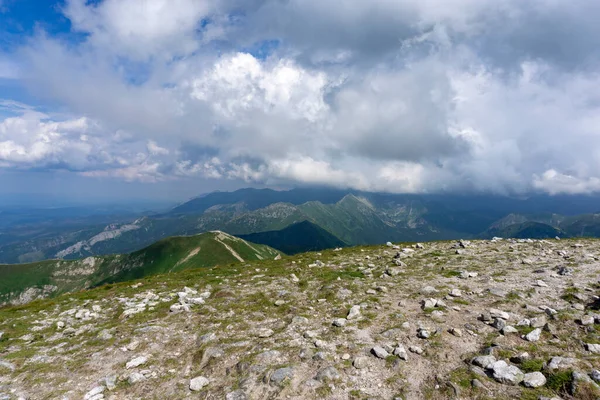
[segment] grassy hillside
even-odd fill
[[[118,282],[141,278],[151,275],[174,272],[190,268],[206,267],[246,261],[253,261],[272,258],[278,255],[278,251],[263,245],[254,244],[218,231],[191,236],[166,238],[132,254],[94,257],[76,260],[51,260],[27,264],[0,265],[0,304],[8,302],[21,303],[27,302],[35,298],[53,296],[61,293],[89,288],[103,283]]]
[[[528,222],[514,224],[499,228],[494,228],[487,231],[483,236],[490,238],[494,236],[508,238],[515,238],[519,239],[530,238],[543,239],[554,238],[557,236],[564,238],[568,236],[566,233],[559,229],[547,224],[531,221],[526,221]]]
[[[287,254],[295,254],[310,251],[315,251],[346,246],[348,245],[327,231],[316,225],[308,221],[303,221],[292,225],[280,230],[250,234],[241,237],[246,240],[256,243],[264,244],[282,251]]]

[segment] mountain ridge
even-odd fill
[[[54,296],[62,293],[80,290],[108,283],[127,281],[161,273],[168,273],[189,268],[209,267],[218,264],[228,264],[276,257],[282,253],[267,246],[251,243],[220,231],[214,231],[188,236],[175,236],[163,239],[143,249],[127,254],[118,254],[102,256],[90,256],[82,259],[70,260],[49,260],[28,264],[0,264],[0,303],[26,303],[36,298]]]

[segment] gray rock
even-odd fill
[[[422,348],[418,346],[410,346],[409,349],[410,352],[420,355],[424,352]]]
[[[401,359],[406,361],[407,359],[408,361],[408,355],[405,348],[402,344],[398,344],[398,346],[393,350],[393,354],[397,356]]]
[[[509,314],[506,312],[496,309],[493,308],[489,310],[490,316],[493,318],[498,318],[506,320],[509,320],[510,318]]]
[[[546,377],[540,372],[537,371],[535,372],[528,373],[523,376],[523,380],[522,382],[525,387],[531,388],[535,388],[543,386],[546,384]]]
[[[438,291],[435,287],[431,286],[426,286],[422,288],[421,287],[420,293],[423,295],[431,295],[437,293]]]
[[[600,382],[600,371],[596,370],[592,370],[591,374],[590,372],[590,376],[596,383]]]
[[[381,337],[382,336],[388,339],[393,339],[397,338],[401,336],[403,332],[402,329],[398,328],[392,328],[381,333]]]
[[[597,385],[588,375],[578,371],[573,371],[570,391],[572,395],[577,395],[577,393],[578,387],[581,382],[588,383],[593,386],[594,386],[596,390],[600,390],[600,386]]]
[[[487,388],[480,380],[476,379],[472,379],[471,384],[473,388],[484,390],[488,390]]]
[[[199,391],[201,390],[208,385],[209,385],[210,381],[205,377],[201,376],[199,376],[190,380],[189,386],[190,390],[195,391]]]
[[[130,384],[134,384],[144,380],[146,379],[144,375],[138,372],[134,372],[129,375],[128,381]]]
[[[261,328],[256,332],[256,336],[257,336],[260,338],[267,338],[273,336],[274,332],[272,329],[265,328]]]
[[[11,371],[15,371],[16,367],[15,365],[7,361],[3,360],[0,359],[0,369],[2,368],[7,369]]]
[[[594,354],[600,354],[600,344],[598,344],[586,343],[585,346],[588,351]]]
[[[216,338],[216,334],[212,332],[211,332],[198,337],[197,341],[197,345],[200,346],[215,340]]]
[[[375,355],[377,357],[383,359],[387,358],[389,355],[389,353],[382,347],[378,346],[374,346],[371,350],[371,353]]]
[[[488,368],[492,370],[492,377],[499,382],[510,385],[514,385],[518,384],[523,380],[524,376],[523,372],[516,366],[507,364],[505,361],[501,360],[495,362]]]
[[[517,329],[512,326],[508,325],[506,325],[501,331],[502,334],[505,335],[513,333],[517,333],[518,331]]]
[[[592,325],[594,324],[595,320],[593,316],[589,315],[586,315],[581,318],[581,325],[585,326]]]
[[[104,397],[102,394],[104,392],[105,388],[104,386],[96,386],[85,394],[84,396],[84,400],[101,399]]]
[[[359,317],[361,313],[360,310],[361,309],[359,305],[356,305],[352,306],[348,313],[346,320],[351,320]]]
[[[247,400],[248,398],[244,391],[240,389],[241,390],[238,390],[228,393],[225,398],[227,400]]]
[[[126,368],[129,369],[137,367],[142,365],[146,363],[147,361],[147,357],[141,356],[133,359],[126,363]]]
[[[547,364],[546,369],[550,371],[571,369],[577,361],[575,358],[569,358],[556,356],[551,358],[550,362]]]
[[[482,368],[487,369],[490,367],[497,361],[495,357],[490,355],[485,355],[487,356],[478,356],[472,359],[471,363]]]
[[[544,316],[538,316],[540,317],[531,318],[529,321],[529,326],[533,327],[534,328],[542,328],[547,322],[546,317]]]
[[[340,379],[340,375],[338,371],[332,366],[319,370],[315,378],[317,380],[321,382],[328,382],[338,380]]]
[[[107,389],[110,391],[114,390],[116,388],[117,380],[117,375],[111,375],[104,378],[104,383]]]
[[[309,330],[304,332],[303,337],[307,339],[312,339],[317,337],[318,336],[318,332],[314,330]]]
[[[308,318],[300,316],[294,316],[292,319],[291,323],[295,325],[303,325],[308,323],[309,322]]]
[[[524,352],[510,358],[510,360],[511,362],[519,364],[530,359],[531,359],[531,355],[529,353],[525,352]]]
[[[506,325],[506,320],[499,318],[495,318],[493,323],[492,324],[493,327],[499,330],[502,330]]]
[[[480,367],[474,365],[470,365],[469,367],[469,371],[476,375],[486,378],[488,377],[484,369]]]
[[[285,381],[289,379],[293,379],[294,373],[294,372],[293,368],[289,367],[284,367],[286,368],[281,368],[274,371],[272,375],[270,376],[269,381],[271,385],[280,385]]]
[[[427,329],[422,328],[418,330],[417,335],[420,338],[425,339],[429,338],[431,334],[430,333]]]
[[[424,310],[435,308],[437,304],[437,300],[432,298],[428,298],[421,301],[421,308]]]
[[[353,362],[353,366],[358,369],[363,369],[369,366],[369,361],[368,357],[360,356],[361,357],[356,357]]]
[[[568,267],[560,267],[558,270],[558,274],[562,276],[568,276],[573,274],[573,269]]]
[[[345,318],[336,318],[332,323],[332,325],[338,327],[342,327],[346,325],[347,321]]]
[[[98,339],[103,340],[109,340],[113,338],[113,336],[109,330],[105,329],[102,329],[104,330],[100,331],[98,335],[97,334]]]
[[[463,335],[462,331],[460,329],[456,328],[450,328],[448,332],[457,337],[462,337]]]
[[[259,354],[256,357],[256,361],[260,363],[271,365],[271,364],[275,364],[281,362],[282,357],[280,352],[276,350],[270,350]]]

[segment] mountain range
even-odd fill
[[[138,279],[153,275],[176,272],[191,268],[198,268],[275,258],[281,253],[265,245],[254,244],[219,231],[215,231],[192,236],[179,236],[163,239],[141,250],[129,254],[101,256],[92,256],[75,260],[49,260],[26,264],[18,264],[0,265],[0,305],[9,302],[17,304],[26,303],[35,299],[54,296],[67,292],[76,291],[105,284]]]
[[[13,210],[0,224],[0,263],[23,263],[51,259],[74,259],[92,256],[134,252],[169,236],[190,235],[216,230],[270,244],[281,251],[292,253],[346,245],[375,244],[390,241],[417,241],[502,237],[547,237],[600,236],[599,198],[595,196],[532,196],[527,198],[475,195],[420,195],[375,193],[309,188],[280,191],[265,189],[242,189],[232,192],[215,192],[192,199],[165,212],[145,213],[85,213],[80,210],[53,210],[44,217],[44,210]]]

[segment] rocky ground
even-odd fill
[[[340,249],[258,262],[184,271],[86,291],[0,310],[0,399],[270,399],[483,399],[600,398],[600,317],[599,313],[600,240],[584,240],[443,242]]]

